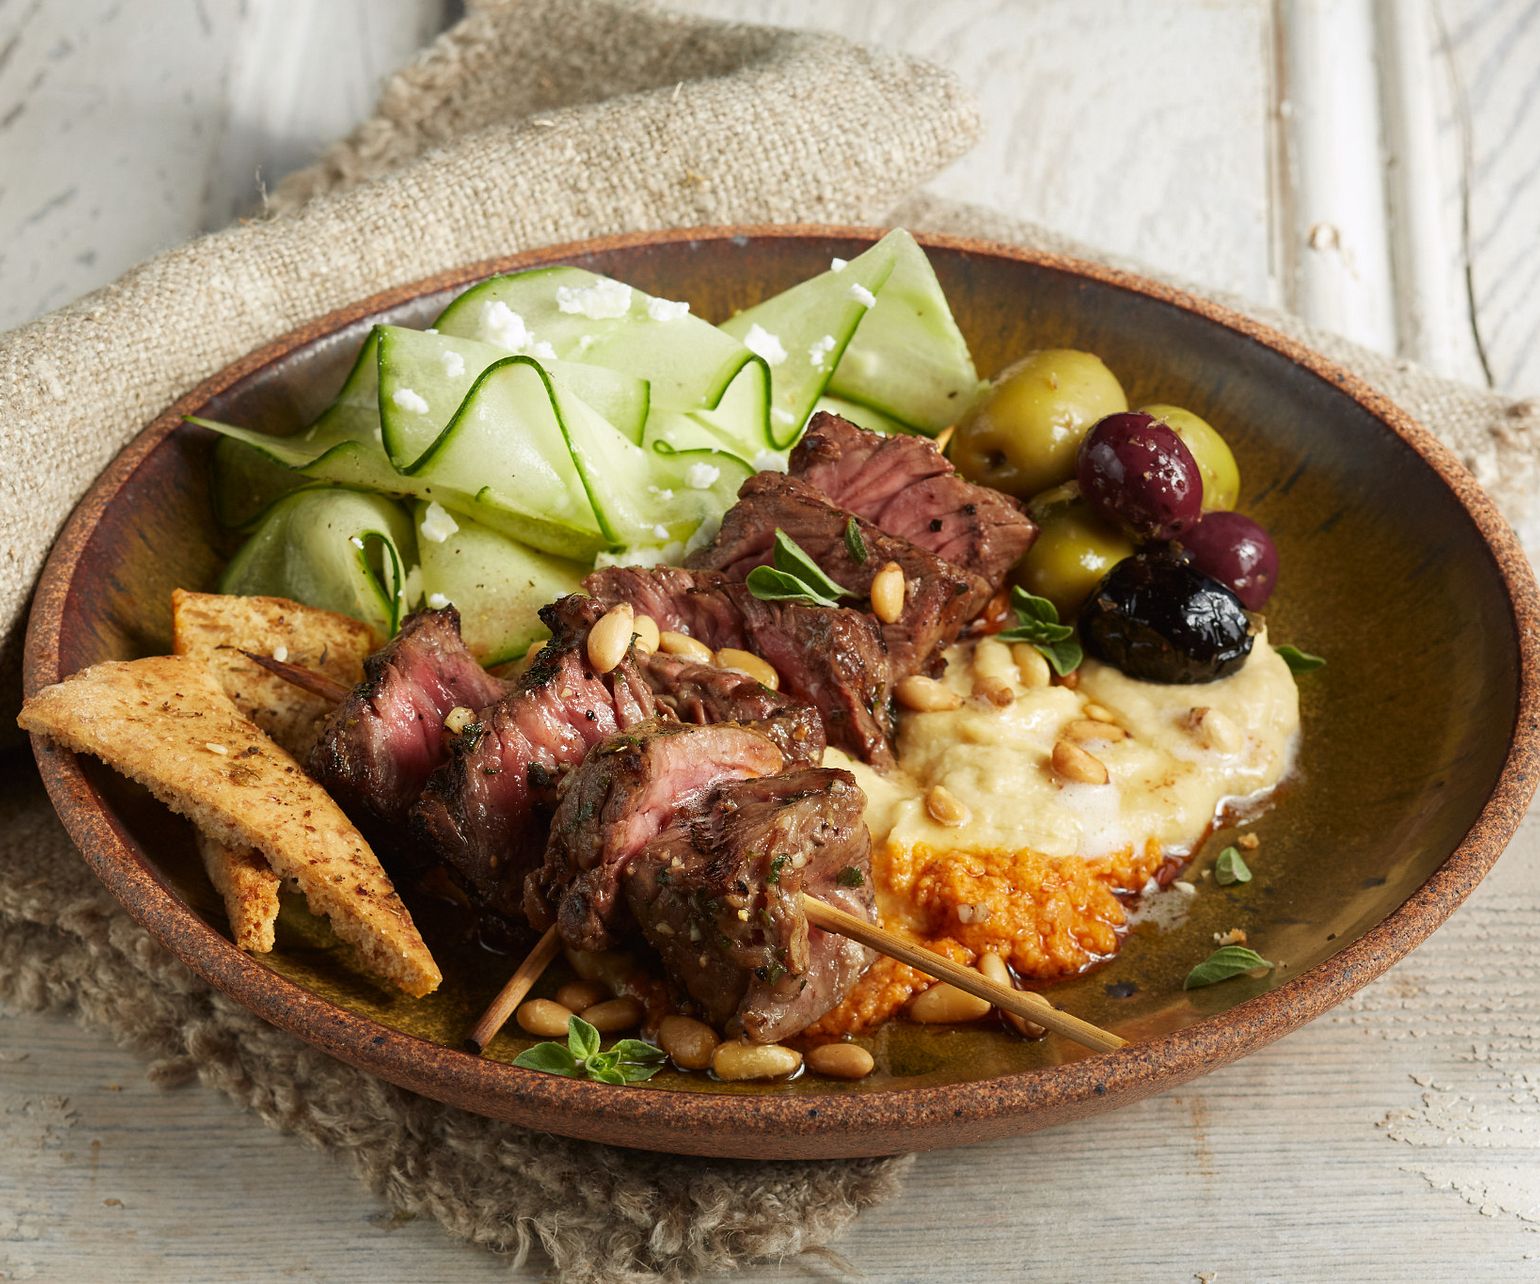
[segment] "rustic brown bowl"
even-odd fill
[[[37,743],[39,765],[60,814],[88,861],[132,915],[188,965],[267,1020],[358,1066],[434,1098],[542,1129],[629,1146],[742,1157],[835,1157],[953,1145],[1034,1129],[1135,1100],[1230,1062],[1310,1020],[1376,977],[1428,935],[1470,892],[1512,836],[1535,787],[1539,703],[1536,584],[1514,535],[1472,479],[1429,433],[1341,368],[1267,328],[1182,292],[1101,267],[993,244],[926,237],[933,261],[984,373],[1035,346],[1077,346],[1098,352],[1125,383],[1133,403],[1182,403],[1215,422],[1236,450],[1245,483],[1242,506],[1271,528],[1282,552],[1282,587],[1269,615],[1273,635],[1329,656],[1329,668],[1302,679],[1304,734],[1300,772],[1260,824],[1253,882],[1237,888],[1206,884],[1184,923],[1135,929],[1116,960],[1052,991],[1056,1002],[1133,1040],[1127,1050],[1094,1056],[1054,1039],[1029,1044],[985,1025],[942,1031],[893,1022],[873,1041],[880,1072],[858,1085],[813,1079],[754,1088],[671,1074],[634,1089],[570,1081],[506,1065],[524,1042],[505,1034],[482,1059],[458,1050],[465,1028],[508,971],[509,959],[435,940],[448,979],[440,994],[419,1003],[385,995],[350,969],[330,938],[303,913],[286,909],[275,954],[250,958],[228,943],[222,910],[196,865],[185,824],[97,764]],[[301,423],[329,397],[362,333],[380,318],[423,325],[456,290],[493,272],[567,261],[610,273],[719,317],[861,249],[873,234],[859,229],[751,228],[635,235],[541,250],[445,274],[327,315],[219,372],[152,422],[99,479],[66,526],[43,577],[27,636],[26,685],[29,693],[93,662],[168,650],[170,589],[210,586],[230,543],[215,527],[208,494],[209,435],[181,423],[192,412],[280,431]],[[1186,993],[1180,979],[1211,947],[1212,933],[1238,926],[1278,970]],[[1196,859],[1205,864],[1227,839],[1218,833]]]

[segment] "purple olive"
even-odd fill
[[[1202,476],[1193,455],[1175,431],[1143,412],[1125,412],[1105,416],[1089,431],[1078,452],[1077,475],[1084,497],[1099,514],[1127,529],[1138,540],[1165,540],[1178,536],[1196,526],[1202,514]]]
[[[1276,586],[1279,564],[1276,547],[1265,529],[1251,519],[1237,512],[1216,511],[1205,514],[1199,524],[1180,538],[1196,569],[1231,589],[1249,610],[1260,610],[1267,601]]]

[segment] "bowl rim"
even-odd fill
[[[1360,405],[1433,469],[1478,530],[1503,582],[1515,638],[1518,684],[1516,715],[1497,782],[1465,837],[1420,887],[1364,935],[1286,983],[1193,1024],[1110,1052],[994,1078],[932,1087],[807,1096],[674,1091],[589,1084],[524,1070],[398,1031],[323,999],[239,950],[177,897],[88,780],[77,757],[34,736],[34,752],[53,805],[87,862],[129,914],[194,972],[267,1021],[354,1065],[406,1088],[475,1112],[566,1135],[663,1151],[749,1158],[861,1156],[954,1145],[1025,1131],[1138,1099],[1238,1059],[1311,1020],[1369,983],[1420,943],[1464,901],[1513,836],[1540,781],[1540,592],[1516,534],[1448,446],[1356,375],[1269,325],[1174,286],[1095,262],[978,238],[915,233],[924,247],[1006,259],[1087,279],[1183,310],[1282,355]],[[60,643],[81,555],[104,512],[187,412],[293,350],[384,309],[491,275],[585,255],[666,243],[731,240],[877,239],[883,228],[797,224],[720,226],[635,232],[541,247],[448,269],[335,309],[271,341],[200,382],[141,430],[101,473],[64,524],[42,572],[28,623],[22,675],[27,696],[60,678]]]

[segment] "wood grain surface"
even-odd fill
[[[929,56],[955,68],[985,104],[987,140],[938,181],[938,190],[1024,215],[1204,284],[1295,307],[1348,332],[1373,317],[1381,345],[1521,395],[1540,390],[1540,0],[889,0],[688,0],[698,11],[829,29]],[[855,1273],[881,1280],[1522,1280],[1540,1275],[1540,989],[1530,961],[1540,932],[1540,820],[1532,817],[1492,877],[1430,942],[1351,1003],[1265,1052],[1178,1091],[1103,1118],[1016,1141],[919,1157],[902,1198],[866,1216],[837,1247]],[[0,0],[0,326],[18,323],[259,202],[260,185],[305,160],[367,111],[382,75],[405,59],[453,6],[434,0],[140,4]],[[508,1279],[507,1263],[449,1240],[431,1222],[398,1222],[334,1160],[269,1131],[210,1091],[152,1086],[139,1059],[64,1019],[0,1012],[0,1278],[65,1280]],[[1386,146],[1378,172],[1344,192],[1314,180],[1328,206],[1304,209],[1289,164],[1329,175],[1332,131],[1303,125],[1279,68],[1305,34],[1330,46],[1339,32],[1357,32],[1359,59],[1313,92],[1379,117],[1350,131]],[[799,1260],[746,1272],[750,1279],[831,1279],[838,1264]],[[1385,262],[1382,295],[1347,303],[1361,254]]]

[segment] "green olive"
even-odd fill
[[[1188,448],[1197,463],[1203,483],[1202,511],[1234,511],[1239,498],[1240,478],[1235,458],[1220,434],[1207,422],[1192,412],[1172,405],[1154,404],[1142,408],[1143,412],[1163,422],[1172,429]]]
[[[1069,349],[1051,349],[1032,352],[1003,371],[971,413],[958,426],[948,454],[964,477],[1024,499],[1074,476],[1077,450],[1087,430],[1103,416],[1128,410],[1127,398],[1117,379],[1096,355]]]
[[[1135,553],[1135,547],[1125,534],[1096,515],[1073,487],[1059,487],[1029,504],[1029,509],[1040,525],[1038,537],[1011,573],[1013,581],[1033,594],[1049,599],[1065,620],[1075,614],[1105,575],[1118,563]]]

